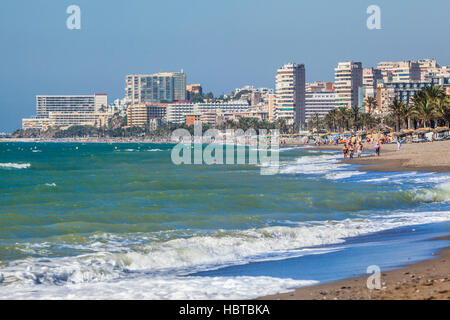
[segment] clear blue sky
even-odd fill
[[[150,73],[185,69],[189,83],[201,83],[205,89],[219,95],[246,84],[274,87],[274,75],[278,67],[287,62],[306,63],[307,81],[333,79],[333,69],[339,61],[350,60],[361,61],[365,67],[376,65],[377,61],[423,58],[436,58],[443,65],[450,65],[450,25],[448,21],[450,0],[316,0],[312,1],[294,0],[167,0],[163,1],[143,0],[32,0],[2,0],[0,6],[0,131],[11,131],[20,127],[22,117],[29,117],[35,114],[35,94],[65,94],[108,93],[110,101],[123,96],[125,75],[129,73]],[[366,8],[372,4],[380,5],[382,12],[382,30],[367,30],[366,25]],[[73,3],[81,7],[81,30],[67,30],[66,25],[66,8]]]

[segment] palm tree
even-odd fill
[[[377,105],[377,102],[375,98],[373,97],[367,97],[365,102],[364,104],[367,109],[369,114],[372,114],[375,109]]]
[[[339,107],[337,110],[337,118],[340,130],[341,129],[348,130],[349,126],[349,112],[347,107]]]
[[[402,104],[401,115],[401,119],[402,119],[404,123],[406,128],[409,129],[410,125],[409,124],[410,117],[412,116],[413,112],[413,108],[411,105],[407,104]]]
[[[427,87],[426,87],[422,90],[426,97],[432,100],[435,100],[445,98],[445,92],[442,86],[429,86]]]
[[[337,112],[338,114],[337,109],[332,109],[324,118],[325,123],[326,123],[329,130],[332,131],[336,131],[337,129],[337,119],[338,117]]]
[[[391,105],[389,105],[389,109],[397,121],[396,128],[397,130],[395,131],[400,131],[400,126],[402,115],[402,111],[403,113],[404,106],[402,102],[395,99]]]
[[[447,97],[443,98],[439,98],[435,104],[435,108],[436,114],[444,124],[444,125],[448,127],[450,122],[450,98]]]
[[[426,127],[428,123],[431,127],[431,121],[434,117],[436,112],[436,107],[435,102],[434,102],[429,99],[418,99],[414,105],[414,107],[413,114],[417,116],[422,122],[423,127]]]
[[[350,110],[350,114],[353,119],[353,125],[357,127],[358,119],[359,119],[360,111],[359,106],[355,105],[353,106],[352,106]]]

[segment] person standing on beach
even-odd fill
[[[350,145],[349,152],[349,158],[352,159],[353,159],[354,154],[354,150],[353,145]]]
[[[343,152],[344,160],[345,162],[347,159],[348,149],[346,144],[344,143],[342,151]]]
[[[360,158],[361,158],[362,153],[363,149],[363,146],[361,141],[360,141],[357,147],[357,157]]]
[[[374,149],[376,155],[379,156],[380,156],[380,144],[381,143],[377,142]]]
[[[397,150],[400,150],[401,149],[402,143],[403,142],[399,137],[397,140]]]

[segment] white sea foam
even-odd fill
[[[209,282],[202,282],[205,278],[187,276],[195,272],[216,269],[220,267],[259,261],[272,260],[328,252],[337,248],[310,248],[315,246],[344,243],[346,238],[405,226],[450,221],[450,210],[439,212],[396,212],[391,214],[336,221],[321,221],[302,223],[292,226],[276,226],[258,229],[227,231],[220,231],[214,234],[204,235],[199,234],[167,241],[154,241],[135,247],[124,253],[98,252],[75,257],[47,258],[43,259],[33,258],[13,262],[0,270],[8,287],[0,286],[0,298],[16,292],[17,297],[28,292],[28,297],[56,297],[99,298],[119,297],[127,292],[137,298],[144,290],[138,290],[139,285],[150,290],[146,294],[145,298],[216,298],[223,297],[240,299],[252,297],[253,292],[244,290],[246,281],[240,282],[237,278],[233,278],[235,288],[242,288],[236,292],[224,290],[222,284],[226,282],[226,278],[218,278],[216,286]],[[177,279],[186,283],[185,287],[176,288]],[[273,285],[279,290],[287,284],[278,282]],[[158,287],[152,287],[158,280],[162,281]],[[256,296],[271,293],[264,291]],[[14,286],[24,287],[15,291]],[[41,285],[50,290],[41,290]],[[133,282],[133,276],[140,279]],[[197,288],[194,293],[191,288]],[[163,293],[158,297],[158,291]]]
[[[450,182],[444,182],[446,183],[437,184],[434,188],[417,190],[416,193],[416,199],[428,202],[449,202],[450,200]]]
[[[325,175],[326,180],[327,179],[334,180],[343,179],[366,174],[366,172],[360,171],[340,171],[336,172],[333,172]]]
[[[348,164],[339,163],[340,158],[340,154],[329,153],[328,154],[303,156],[299,158],[293,163],[281,165],[280,170],[280,174],[296,174],[319,175],[331,180],[336,180],[348,178],[357,175],[362,175],[366,173],[364,172],[353,170],[352,166]]]
[[[151,152],[155,152],[164,151],[160,149],[149,149],[145,151]]]
[[[31,166],[31,164],[27,163],[19,164],[21,163],[0,163],[0,168],[6,168],[23,169],[30,168]]]
[[[47,285],[33,286],[19,286],[11,285],[6,289],[0,287],[0,299],[119,299],[150,299],[154,300],[181,299],[215,299],[219,300],[240,299],[251,299],[266,295],[290,291],[298,287],[316,284],[317,281],[285,279],[269,277],[252,277],[248,276],[234,277],[149,277],[140,276],[113,282],[73,284],[68,284],[64,286],[51,286]]]
[[[56,183],[46,183],[45,186],[52,187],[56,187]]]

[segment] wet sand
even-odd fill
[[[263,300],[450,300],[450,248],[446,248],[437,254],[436,258],[412,264],[406,267],[385,272],[381,271],[381,289],[367,289],[367,280],[370,275],[306,287],[301,287],[292,292],[268,296],[261,298]],[[441,239],[450,239],[450,235]]]

